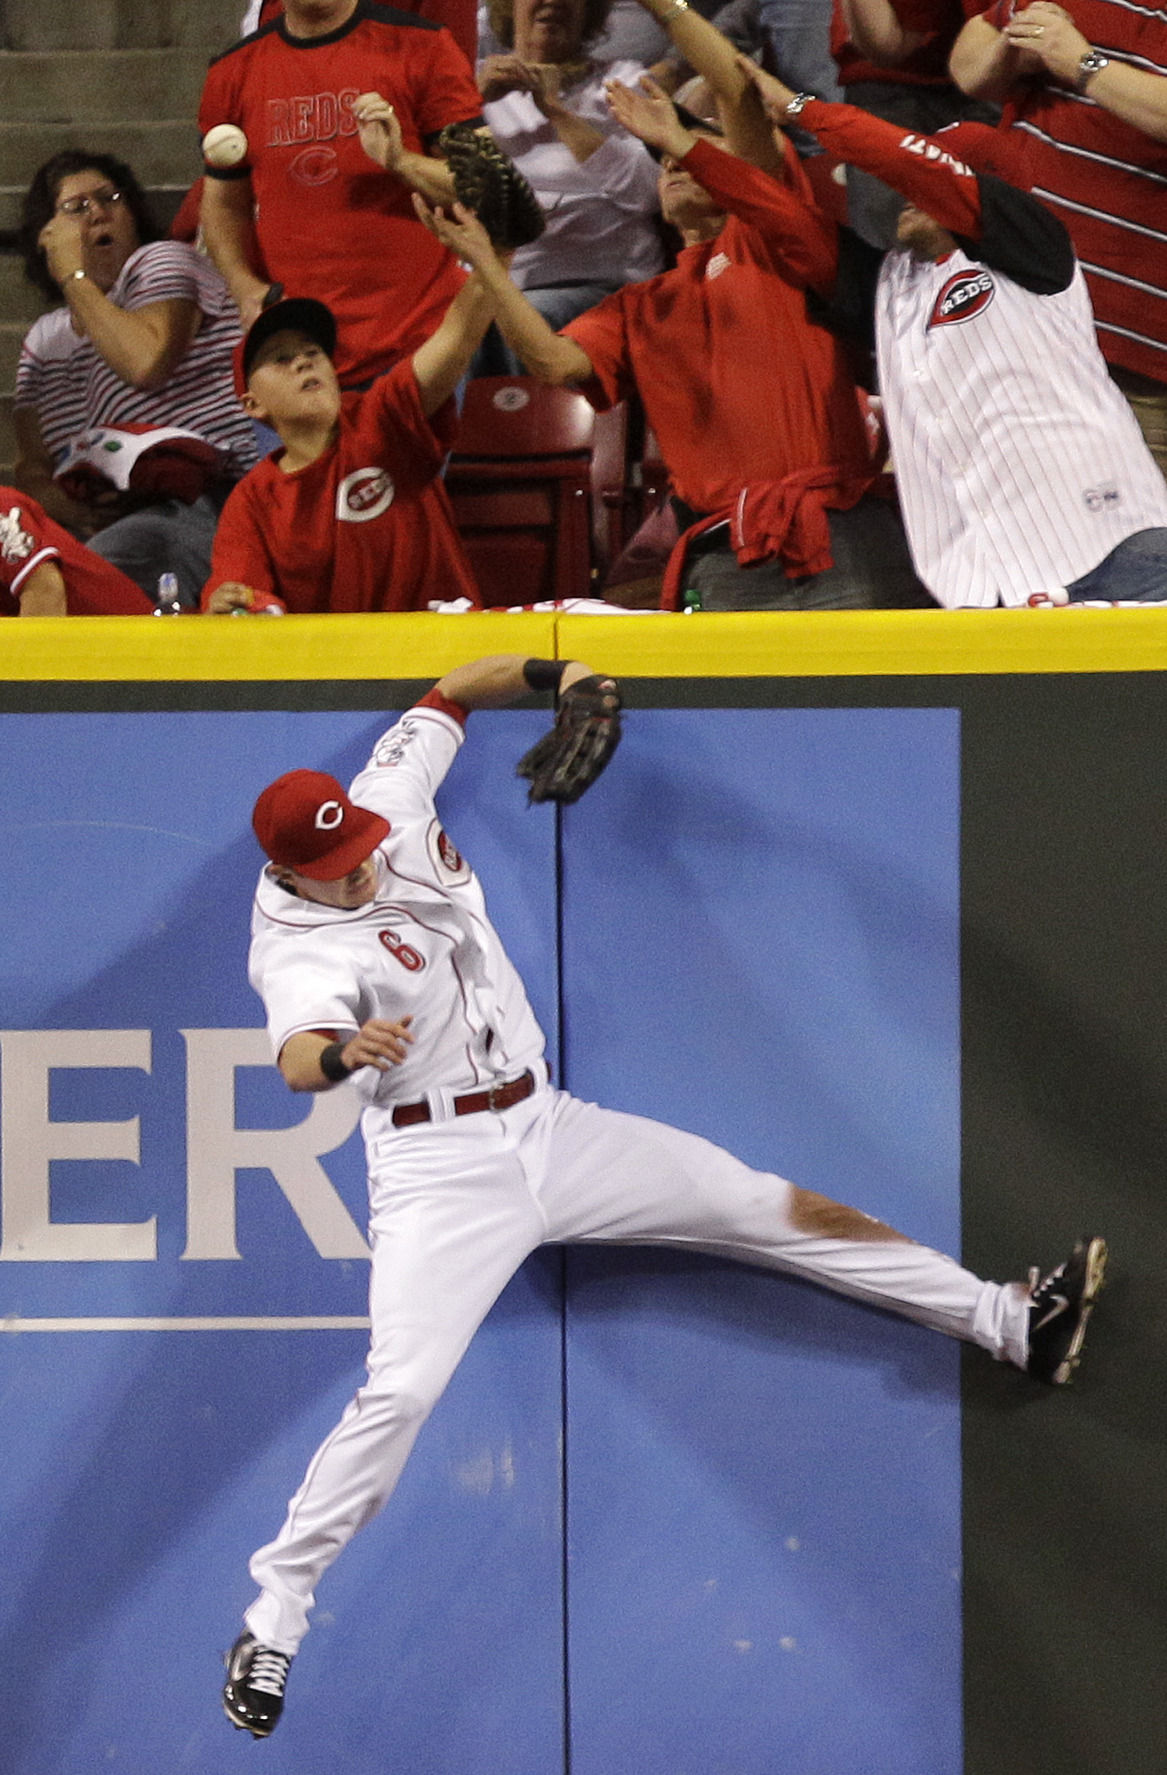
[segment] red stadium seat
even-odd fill
[[[547,387],[530,378],[479,378],[468,384],[456,447],[447,467],[446,484],[458,527],[487,605],[508,605],[587,595],[593,590],[593,567],[606,558],[623,516],[626,416],[621,408],[600,417],[578,391]]]

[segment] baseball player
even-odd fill
[[[1103,1240],[1091,1237],[1041,1283],[989,1283],[865,1214],[747,1166],[699,1136],[580,1101],[550,1084],[542,1033],[487,913],[480,883],[442,828],[433,798],[462,744],[469,712],[508,704],[533,691],[559,689],[561,707],[554,730],[520,762],[536,798],[575,799],[605,764],[618,738],[619,689],[584,664],[496,654],[455,668],[382,736],[348,792],[330,775],[294,770],[265,788],[254,807],[254,829],[269,860],[260,877],[253,916],[250,977],[264,1002],[278,1067],[293,1091],[323,1091],[349,1080],[364,1100],[372,1249],[368,1378],[313,1458],[279,1532],[250,1562],[259,1591],[231,1653],[223,1703],[231,1721],[260,1738],[280,1719],[288,1668],[306,1631],[318,1580],[348,1541],[389,1499],[416,1436],[493,1302],[525,1258],[543,1242],[678,1244],[794,1274],[980,1346],[1053,1384],[1070,1378],[1107,1257]]]
[[[246,613],[274,605],[298,613],[321,611],[424,610],[431,601],[467,598],[474,607],[481,603],[440,475],[457,424],[452,396],[482,338],[490,311],[475,279],[464,283],[434,335],[363,393],[341,394],[333,362],[338,330],[330,310],[312,298],[288,298],[264,310],[247,334],[238,361],[243,403],[252,417],[273,427],[285,446],[266,458],[232,491],[219,522],[202,603],[207,614]]]
[[[1015,605],[1029,600],[1158,599],[1167,587],[1167,490],[1125,401],[1112,383],[1096,343],[1088,295],[1065,228],[1037,199],[988,173],[977,174],[955,154],[996,147],[998,133],[976,124],[958,124],[938,137],[919,136],[856,110],[798,94],[743,59],[775,123],[806,127],[835,155],[881,177],[905,196],[895,250],[885,256],[753,169],[732,165],[683,129],[664,94],[615,88],[610,101],[623,122],[685,165],[717,198],[730,191],[768,211],[775,233],[785,226],[784,250],[841,317],[859,327],[874,312],[880,383],[902,509],[917,571],[935,598],[946,606]]]

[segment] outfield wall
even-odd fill
[[[826,1775],[966,1775],[1153,1767],[1167,1724],[1161,1669],[1164,1332],[1156,1287],[1165,1251],[1163,817],[1159,805],[1167,612],[1134,610],[589,619],[530,616],[12,623],[0,687],[7,922],[0,1042],[0,1423],[5,1564],[2,1699],[6,1775],[221,1773],[257,1755],[275,1775]],[[294,1100],[271,1067],[245,970],[249,902],[259,861],[248,818],[257,789],[293,764],[354,773],[383,725],[452,663],[501,649],[588,658],[626,681],[625,743],[604,780],[574,809],[528,809],[512,764],[547,722],[539,703],[477,716],[438,804],[528,982],[559,1080],[581,1095],[687,1126],[1005,1277],[1062,1256],[1079,1230],[1108,1234],[1116,1267],[1079,1385],[1058,1395],[924,1332],[799,1285],[709,1259],[647,1252],[537,1252],[502,1297],[427,1427],[392,1505],[326,1577],[277,1736],[259,1752],[218,1713],[219,1660],[252,1593],[245,1567],[359,1377],[364,1349],[363,1173],[351,1093]]]

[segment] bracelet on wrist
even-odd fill
[[[688,0],[671,0],[671,3],[664,12],[657,15],[657,21],[662,25],[667,25],[675,18],[685,13],[690,9]]]
[[[529,688],[535,691],[558,691],[560,683],[569,662],[565,660],[554,660],[535,658],[525,660],[522,670],[524,678]]]
[[[338,1040],[327,1045],[318,1056],[318,1064],[321,1072],[331,1083],[340,1083],[351,1077],[351,1070],[345,1063],[342,1057],[345,1044]]]
[[[793,120],[800,115],[806,104],[815,100],[816,95],[809,92],[802,91],[794,94],[785,107],[785,115],[787,119]]]

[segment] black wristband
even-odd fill
[[[565,660],[553,660],[534,658],[528,658],[523,665],[523,677],[530,688],[535,691],[550,691],[557,692],[562,678],[569,662]]]
[[[327,1045],[318,1055],[318,1065],[324,1077],[333,1083],[343,1082],[351,1076],[351,1071],[342,1058],[344,1044],[338,1040]]]

